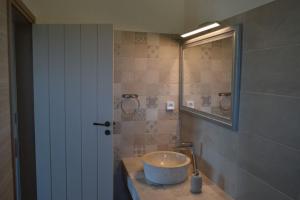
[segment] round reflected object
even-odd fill
[[[121,108],[123,113],[128,114],[134,114],[139,109],[140,105],[139,100],[136,98],[123,98],[121,102]]]
[[[221,95],[220,97],[220,101],[219,103],[221,111],[230,111],[231,109],[231,96],[229,95]]]

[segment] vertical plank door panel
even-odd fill
[[[48,79],[49,75],[49,59],[48,55],[49,48],[48,43],[49,45],[49,27],[46,25],[33,25],[33,50],[34,62],[33,66],[34,80],[34,92],[35,128],[36,157],[36,166],[37,188],[37,198],[40,200],[52,200],[51,189],[51,161],[50,157],[51,153],[50,139],[49,108],[49,83]]]
[[[109,121],[112,123],[113,119],[112,113],[113,107],[113,86],[112,82],[113,78],[113,29],[112,25],[98,25],[98,44],[99,48],[98,59],[98,119],[100,122]],[[99,199],[113,199],[113,178],[113,161],[112,138],[113,131],[112,126],[108,128],[106,127],[99,127],[98,132],[99,141],[98,156],[99,154],[98,162],[99,170],[98,179],[99,183],[98,188],[100,194]],[[112,133],[109,135],[105,135],[105,130],[109,130]]]
[[[97,156],[98,152],[97,131],[97,127],[93,126],[93,122],[97,119],[97,55],[98,48],[97,47],[97,25],[82,25],[81,29],[81,91],[82,125],[82,189],[83,199],[90,200],[94,200],[98,199],[98,192],[97,179],[98,175]]]
[[[65,70],[64,66],[65,62],[64,57],[64,25],[50,25],[49,28],[49,85],[50,117],[50,123],[51,157],[52,183],[52,200],[66,200],[66,155],[65,153],[66,149],[65,120],[65,92],[64,90],[65,86],[64,82]]]
[[[67,178],[67,200],[81,200],[82,195],[81,190],[81,168],[82,164],[81,159],[81,144],[81,100],[80,96],[81,94],[81,76],[80,41],[80,25],[66,25],[65,28],[65,98],[66,120],[66,156]]]

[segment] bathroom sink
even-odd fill
[[[159,184],[175,184],[183,182],[187,178],[188,174],[188,166],[191,162],[189,158],[185,155],[180,153],[169,151],[155,151],[157,152],[152,152],[145,155],[142,158],[144,166],[144,171],[145,177],[150,183]]]

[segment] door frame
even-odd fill
[[[11,124],[11,135],[12,161],[14,185],[14,200],[21,200],[20,172],[19,148],[18,130],[17,119],[17,92],[16,73],[16,69],[14,51],[14,38],[12,37],[13,33],[13,9],[19,12],[30,24],[34,24],[36,20],[35,17],[27,6],[20,0],[7,0],[7,21],[8,33],[7,37],[8,41],[8,53],[9,75],[10,102]]]

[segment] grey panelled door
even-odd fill
[[[113,43],[113,30],[111,25],[35,25],[33,30],[34,70],[35,118],[37,184],[38,200],[112,200],[113,188],[113,168],[112,135],[105,134],[106,129],[112,132],[112,127],[93,126],[94,122],[112,121],[112,105],[113,101],[112,97]]]

